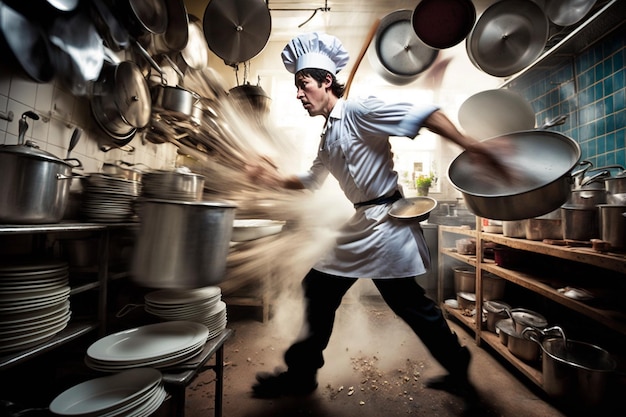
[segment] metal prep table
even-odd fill
[[[171,395],[176,417],[184,417],[185,411],[186,387],[194,380],[198,373],[211,368],[216,373],[215,402],[215,417],[221,417],[222,413],[224,369],[224,344],[233,334],[233,329],[224,329],[219,335],[214,338],[207,341],[203,350],[198,356],[191,359],[188,363],[184,363],[179,366],[173,371],[162,371],[162,378],[166,391]],[[208,360],[214,356],[215,354],[215,363],[212,365],[207,365]]]

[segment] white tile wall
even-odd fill
[[[85,173],[101,171],[103,163],[123,160],[132,163],[141,163],[151,168],[158,169],[173,168],[176,163],[176,147],[170,144],[142,143],[142,135],[139,131],[130,143],[135,148],[134,152],[126,152],[116,148],[104,153],[100,148],[104,144],[110,144],[107,136],[98,126],[93,119],[88,98],[74,96],[57,82],[37,83],[22,72],[0,64],[0,113],[4,114],[13,111],[13,121],[0,119],[0,144],[17,144],[18,134],[18,121],[24,112],[33,111],[40,116],[39,120],[27,119],[29,127],[26,133],[26,140],[32,140],[42,149],[60,158],[65,158],[72,133],[75,127],[83,128],[83,133],[77,146],[72,152],[71,157],[77,158],[82,162]]]

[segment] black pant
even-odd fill
[[[461,347],[456,336],[449,327],[440,309],[433,300],[427,297],[422,287],[412,278],[372,279],[385,301],[396,315],[403,319],[422,341],[438,362],[452,374],[465,372],[466,363],[459,361]],[[357,279],[334,276],[311,269],[302,282],[306,306],[304,326],[307,326],[307,332],[303,339],[297,341],[285,352],[285,360],[290,372],[307,376],[314,375],[324,364],[323,351],[327,346],[332,330],[336,312],[344,295]]]

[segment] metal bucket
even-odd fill
[[[229,203],[204,201],[200,202],[189,202],[168,200],[148,199],[140,202],[141,224],[133,257],[132,276],[133,280],[140,285],[152,288],[194,288],[215,285],[223,281],[225,277],[225,272],[235,213],[235,206]]]

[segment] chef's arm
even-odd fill
[[[511,150],[509,146],[500,144],[497,147],[492,145],[488,146],[484,143],[462,134],[447,116],[441,110],[436,110],[427,117],[423,122],[423,126],[435,133],[442,136],[465,149],[477,163],[482,164],[488,168],[492,168],[497,171],[507,180],[512,181],[515,176],[513,172],[501,162],[500,155]]]

